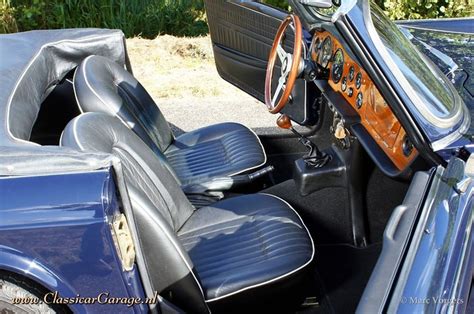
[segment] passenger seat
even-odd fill
[[[77,117],[68,124],[62,135],[61,145],[85,151],[110,153],[121,160],[137,226],[139,239],[153,287],[162,296],[185,311],[192,313],[208,313],[211,309],[216,312],[281,310],[289,305],[296,306],[304,296],[303,284],[314,255],[314,245],[306,227],[298,214],[287,202],[273,195],[257,194],[233,197],[196,210],[190,204],[163,158],[155,152],[117,118],[101,113],[86,113]]]
[[[171,129],[157,105],[141,84],[128,72],[122,67],[109,59],[99,56],[88,56],[77,69],[74,76],[74,88],[77,102],[82,112],[102,112],[117,117],[140,137],[157,155],[163,156],[179,179],[182,186],[196,185],[209,182],[216,178],[229,177],[256,169],[266,163],[266,155],[258,136],[251,130],[239,123],[221,123],[205,127],[174,137]]]

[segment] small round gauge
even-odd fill
[[[344,93],[346,91],[347,87],[347,77],[343,77],[341,84],[341,89]]]
[[[354,66],[351,66],[349,70],[349,80],[351,83],[354,79],[355,71]]]
[[[362,107],[363,101],[363,96],[362,92],[359,92],[356,99],[356,103],[357,109],[360,109]]]
[[[347,95],[350,97],[352,97],[354,93],[354,91],[352,87],[350,87],[347,91]]]
[[[405,135],[402,146],[402,149],[405,156],[408,157],[412,152],[414,147],[413,145],[407,136]]]
[[[319,61],[320,65],[324,68],[327,68],[332,56],[332,48],[333,50],[331,37],[327,36],[324,40],[322,44],[320,58],[319,56]]]
[[[356,82],[355,82],[357,90],[358,89],[360,89],[362,82],[362,74],[363,73],[359,72],[356,77]]]
[[[334,83],[338,83],[341,80],[344,69],[344,55],[342,50],[338,49],[335,53],[333,58],[332,71],[332,79]]]

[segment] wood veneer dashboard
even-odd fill
[[[360,117],[361,124],[387,156],[399,170],[403,170],[407,168],[413,159],[416,157],[417,153],[406,137],[406,133],[379,91],[374,84],[365,71],[353,60],[340,43],[333,35],[326,31],[321,31],[314,35],[311,47],[311,59],[329,70],[329,75],[328,84],[334,91],[342,95],[349,105],[353,107]]]

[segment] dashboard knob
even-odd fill
[[[342,121],[337,124],[337,125],[334,132],[334,135],[336,138],[341,140],[345,138],[347,135],[345,128],[342,122]]]

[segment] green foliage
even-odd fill
[[[17,25],[14,16],[15,11],[13,7],[10,5],[10,1],[8,0],[1,0],[0,5],[0,34],[6,33],[10,33],[18,31]]]
[[[460,17],[472,15],[474,3],[470,0],[376,0],[376,2],[386,13],[391,19],[399,20],[404,19],[444,18],[451,17]]]
[[[91,27],[100,27],[121,29],[128,37],[138,35],[148,38],[153,38],[158,34],[163,33],[193,36],[207,33],[207,27],[204,17],[204,8],[202,0],[70,0],[29,0],[14,0],[10,2],[15,9],[15,16],[19,30],[56,28]]]
[[[87,27],[111,28],[122,29],[127,37],[139,35],[146,38],[153,38],[157,35],[163,33],[181,36],[195,36],[207,33],[203,0],[0,0],[0,33],[5,33],[35,29]],[[472,0],[375,0],[391,19],[409,19],[468,16],[474,13]],[[278,8],[289,9],[288,0],[260,0]]]

